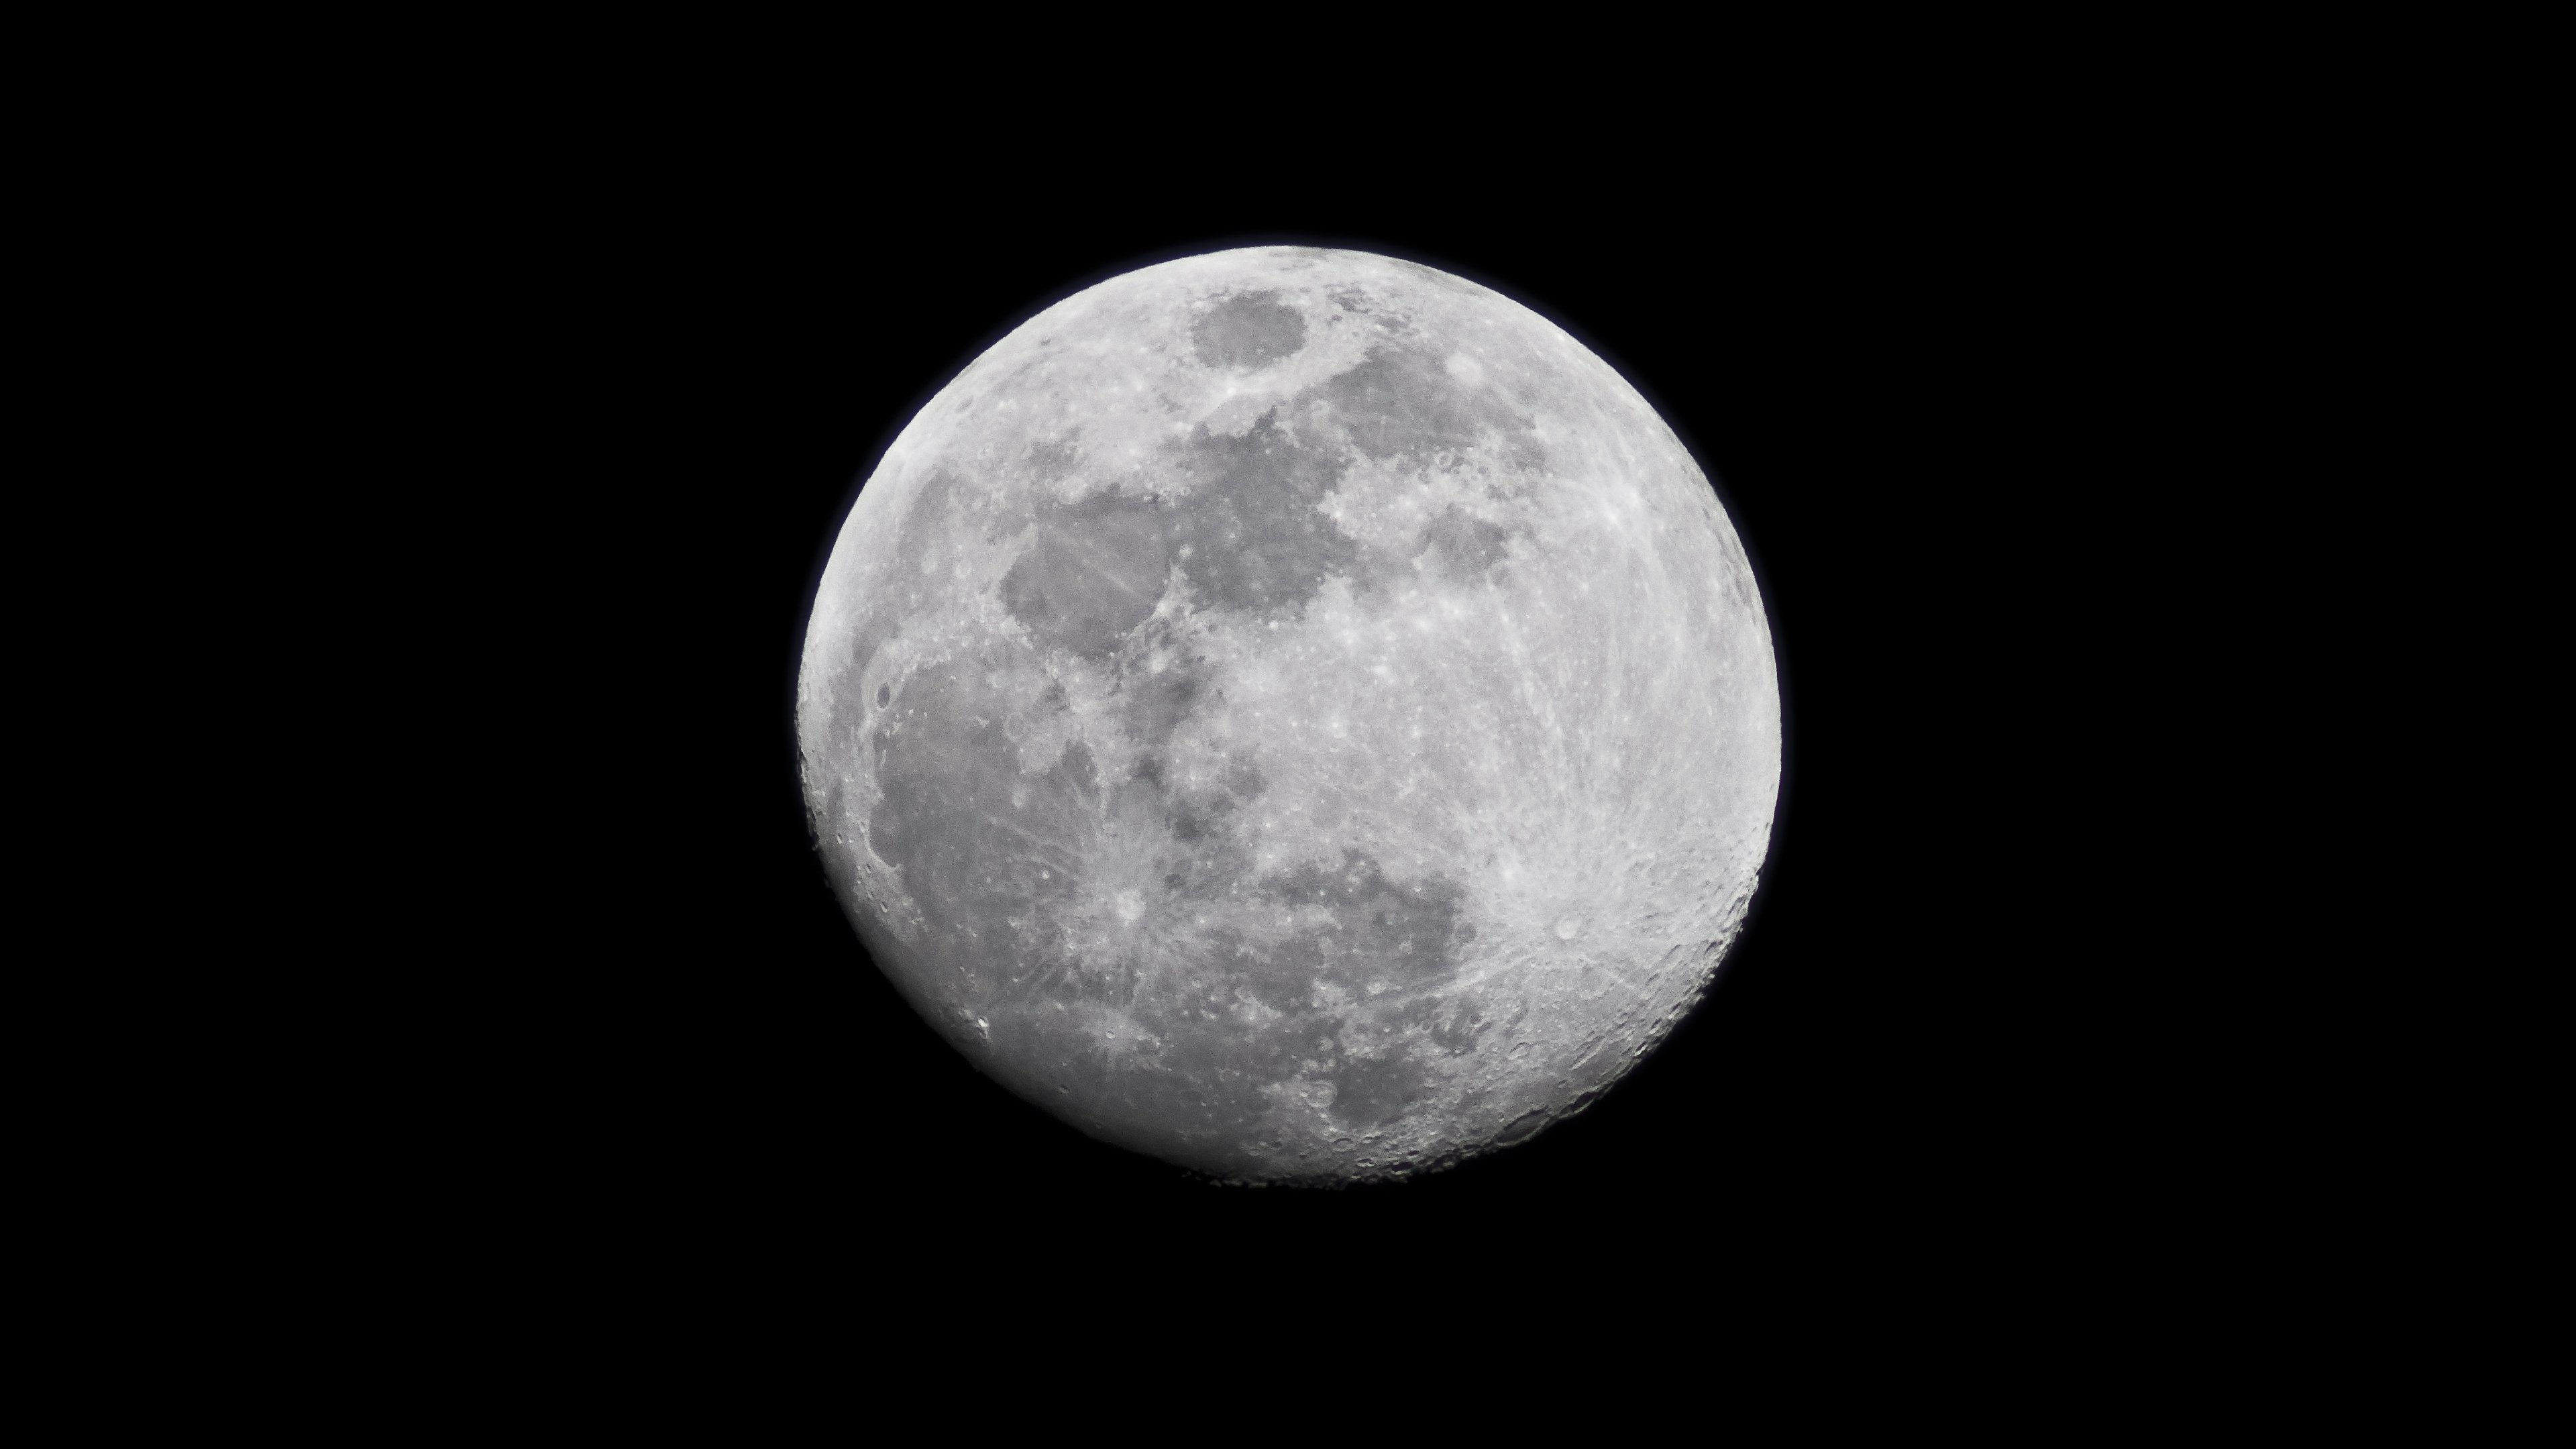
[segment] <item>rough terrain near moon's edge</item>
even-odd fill
[[[1766,851],[1778,780],[1781,724],[1771,642],[1747,559],[1709,484],[1670,430],[1611,368],[1536,313],[1446,273],[1363,253],[1263,248],[1189,258],[1117,277],[1052,307],[986,351],[908,424],[863,490],[826,566],[804,648],[797,713],[807,802],[831,879],[875,959],[923,1014],[986,1072],[1097,1137],[1231,1181],[1331,1183],[1409,1176],[1527,1136],[1590,1103],[1692,1009],[1740,925]]]

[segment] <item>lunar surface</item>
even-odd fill
[[[1767,850],[1781,764],[1778,685],[1763,605],[1741,544],[1709,483],[1672,431],[1615,371],[1543,317],[1484,287],[1414,264],[1347,251],[1253,249],[1189,258],[1118,276],[1055,305],[1003,338],[921,409],[867,480],[827,562],[804,645],[797,703],[804,789],[827,872],[873,958],[931,1023],[986,1072],[1094,1136],[1227,1181],[1326,1184],[1412,1176],[1527,1137],[1590,1104],[1694,1007],[1741,925]]]

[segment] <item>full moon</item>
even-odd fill
[[[909,421],[863,488],[828,557],[803,645],[796,713],[806,804],[830,881],[877,964],[937,1030],[989,1075],[1093,1136],[1225,1181],[1323,1185],[1410,1177],[1525,1139],[1591,1104],[1697,1004],[1742,925],[1768,847],[1781,767],[1781,717],[1773,649],[1753,571],[1714,489],[1672,430],[1615,370],[1545,318],[1492,290],[1424,266],[1360,252],[1265,247],[1192,257],[1120,275],[1051,306],[984,352]]]

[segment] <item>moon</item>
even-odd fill
[[[795,712],[806,805],[828,877],[872,957],[919,1012],[988,1075],[1097,1138],[1226,1182],[1325,1185],[1413,1177],[1524,1140],[1590,1105],[1696,1006],[1741,927],[1767,851],[1781,770],[1781,714],[1773,648],[1753,570],[1715,491],[1673,431],[1614,369],[1548,320],[1497,292],[1428,267],[1363,252],[1267,247],[1189,257],[1116,276],[1047,309],[986,350],[909,421],[859,493],[824,569],[803,646]]]

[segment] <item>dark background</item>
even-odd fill
[[[568,224],[532,240],[476,238],[526,312],[487,402],[531,425],[494,497],[527,597],[517,675],[485,717],[533,767],[490,822],[514,922],[471,974],[507,1002],[476,1083],[500,1154],[471,1211],[558,1213],[568,1251],[652,1243],[662,1268],[824,1285],[1092,1262],[1102,1273],[1247,1271],[1295,1280],[1311,1265],[1388,1252],[1434,1276],[1504,1253],[1580,1278],[1654,1263],[1713,1277],[1935,1264],[2050,1223],[2099,1187],[2079,1146],[2111,1130],[2081,1077],[2102,1021],[2101,930],[2065,926],[2088,872],[2058,821],[2100,803],[2060,770],[2087,710],[2062,668],[2089,628],[2069,589],[2086,565],[2063,477],[2115,461],[2074,447],[2091,384],[2063,338],[2103,310],[2076,218],[1917,164],[1765,173],[1720,160],[1696,188],[1594,193],[1579,165],[1551,166],[1544,195],[1478,196],[1391,180],[1304,195],[1213,180],[1119,192],[1013,177],[970,202],[868,180],[685,162],[546,202]],[[1537,309],[1608,358],[1664,413],[1715,481],[1762,579],[1781,669],[1789,749],[1780,812],[1753,915],[1701,1011],[1589,1113],[1508,1151],[1411,1184],[1334,1192],[1225,1189],[1086,1139],[982,1078],[915,1016],[871,966],[826,886],[802,816],[790,709],[802,627],[821,565],[864,476],[914,410],[989,343],[1035,311],[1107,275],[1192,252],[1269,242],[1345,246],[1401,255],[1471,277]]]

